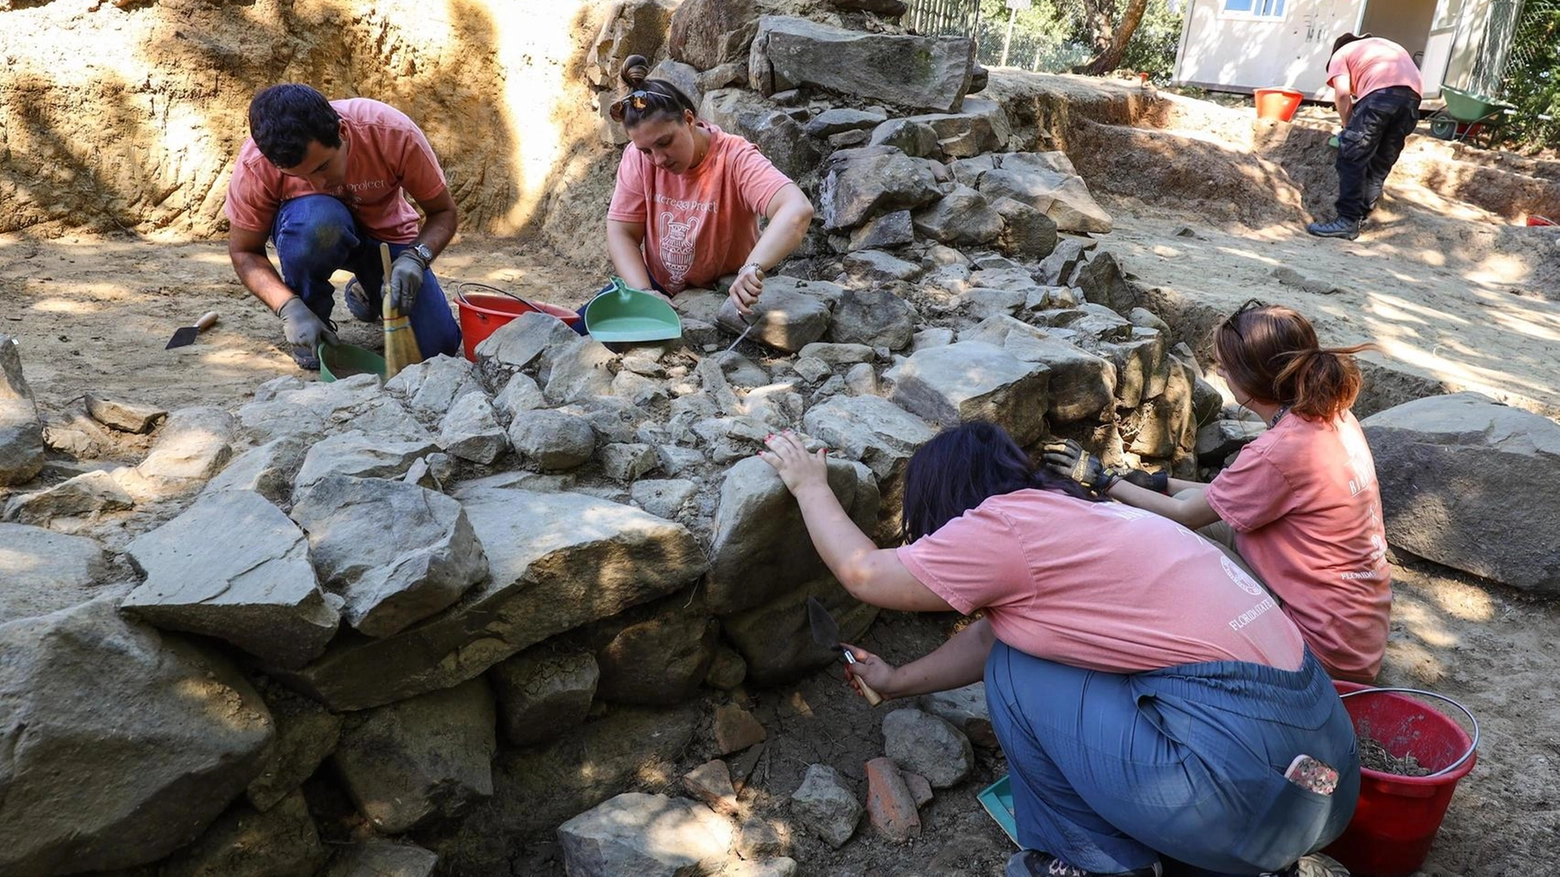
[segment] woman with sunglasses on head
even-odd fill
[[[1209,484],[1158,477],[1154,485],[1140,473],[1114,473],[1075,445],[1047,452],[1046,465],[1111,498],[1167,517],[1232,547],[1280,600],[1332,677],[1369,684],[1379,672],[1387,639],[1391,597],[1390,575],[1375,466],[1360,425],[1350,410],[1362,383],[1353,355],[1374,345],[1322,349],[1312,324],[1294,309],[1252,301],[1222,322],[1214,337],[1216,365],[1239,404],[1259,415],[1270,428],[1241,450],[1236,460]]]
[[[997,425],[974,421],[946,430],[918,449],[905,469],[903,497],[904,546],[880,549],[847,515],[829,486],[824,452],[812,454],[789,432],[771,436],[763,454],[796,499],[815,548],[836,578],[857,600],[890,610],[981,614],[933,652],[897,668],[854,646],[848,676],[890,700],[960,687],[983,679],[990,716],[1010,770],[1017,838],[1024,850],[1008,861],[1006,877],[1126,877],[1332,874],[1323,858],[1306,855],[1340,836],[1354,811],[1360,781],[1354,728],[1323,667],[1305,646],[1299,631],[1255,580],[1208,541],[1161,517],[1092,496],[1072,481],[1033,466],[1028,455]]]
[[[699,118],[689,98],[669,82],[648,78],[648,59],[635,54],[626,59],[621,76],[630,91],[610,107],[610,116],[624,126],[631,142],[623,156],[607,218],[608,251],[615,270],[630,287],[661,292],[669,298],[689,287],[710,287],[719,277],[736,274],[728,294],[740,312],[747,315],[761,292],[765,274],[790,253],[804,237],[813,216],[813,206],[801,190],[748,141]],[[760,235],[758,217],[766,217],[768,225]]]

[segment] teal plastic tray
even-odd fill
[[[1021,847],[1016,836],[1016,824],[1013,807],[1013,800],[1009,777],[1005,775],[980,792],[977,797],[986,811],[1002,828],[1015,845]]]

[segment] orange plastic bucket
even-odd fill
[[[1254,90],[1254,96],[1258,118],[1290,122],[1305,96],[1301,91],[1290,88],[1260,88]]]
[[[572,327],[581,320],[579,314],[564,307],[521,299],[495,287],[469,282],[458,285],[456,300],[465,356],[469,360],[476,362],[475,351],[479,345],[501,327],[512,321],[521,314],[534,311],[554,316]],[[468,292],[469,289],[486,289],[492,292]]]

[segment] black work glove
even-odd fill
[[[1103,493],[1114,479],[1114,475],[1102,465],[1098,457],[1089,453],[1076,442],[1070,439],[1065,441],[1047,443],[1043,449],[1043,462],[1047,469],[1072,480],[1091,490]]]
[[[1169,495],[1169,477],[1167,473],[1161,472],[1152,473],[1142,470],[1130,469],[1117,473],[1118,478],[1140,487],[1165,495]]]
[[[1134,469],[1117,470],[1103,466],[1098,457],[1087,452],[1075,441],[1067,440],[1063,442],[1051,442],[1044,446],[1043,460],[1046,467],[1056,473],[1072,479],[1086,488],[1104,495],[1117,480],[1124,480],[1137,486],[1163,494],[1169,494],[1169,479],[1166,473],[1155,473]]]
[[[276,314],[283,320],[285,339],[294,346],[315,350],[323,340],[330,345],[337,344],[337,337],[328,325],[322,320],[299,297],[293,297],[283,304]]]
[[[409,314],[420,290],[427,266],[413,250],[408,250],[398,255],[392,264],[389,281],[390,287],[390,304],[401,316]]]

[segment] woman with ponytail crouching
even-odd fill
[[[740,313],[747,314],[761,292],[765,273],[786,257],[803,238],[814,214],[813,206],[802,191],[748,141],[699,118],[689,98],[668,81],[648,78],[648,60],[635,54],[625,60],[621,77],[629,91],[610,106],[610,117],[623,126],[631,141],[621,160],[607,218],[608,252],[616,272],[630,287],[659,292],[669,299],[688,287],[708,287],[725,275],[736,274],[728,293]],[[768,225],[760,234],[758,217],[766,217]]]
[[[1337,875],[1325,857],[1307,855],[1339,837],[1354,812],[1360,783],[1354,728],[1325,671],[1267,591],[1211,543],[1165,518],[1090,495],[1072,481],[1033,466],[1028,456],[1000,426],[976,422],[948,429],[917,450],[904,472],[904,546],[880,549],[850,519],[829,487],[824,453],[810,454],[790,432],[770,437],[762,454],[797,500],[813,544],[838,581],[857,599],[889,610],[981,614],[932,653],[897,668],[854,645],[847,675],[891,700],[983,682],[991,720],[1009,765],[1018,842],[1025,848],[1007,863],[1006,877],[1187,877]]]
[[[1207,485],[1170,478],[1166,495],[1105,471],[1087,454],[1051,454],[1046,461],[1113,499],[1168,517],[1192,529],[1222,522],[1233,530],[1233,548],[1279,599],[1333,678],[1369,683],[1380,669],[1387,637],[1391,597],[1389,568],[1374,462],[1359,423],[1349,409],[1358,395],[1362,377],[1352,355],[1372,345],[1323,349],[1311,324],[1294,309],[1251,301],[1222,322],[1214,337],[1217,371],[1225,378],[1238,403],[1261,416],[1270,428],[1240,451],[1237,460]]]

